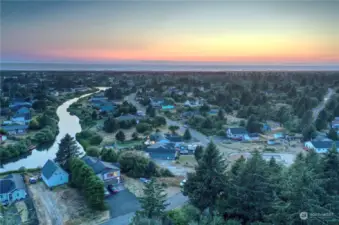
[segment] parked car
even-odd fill
[[[185,179],[180,182],[180,186],[183,187],[186,182],[186,179]]]
[[[106,187],[104,190],[104,197],[109,197],[111,194],[107,189]]]
[[[115,194],[119,192],[113,185],[108,185],[107,190],[108,188],[108,190],[111,194]]]
[[[145,178],[140,178],[140,181],[144,183],[149,183],[151,181],[149,179]]]
[[[30,177],[32,178],[29,178],[29,183],[32,184],[38,183],[37,182],[38,179],[34,177]]]

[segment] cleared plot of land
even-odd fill
[[[47,188],[44,183],[38,182],[37,184],[29,185],[28,188],[31,195],[32,196],[40,223],[46,225],[61,225],[65,224],[69,225],[82,224],[98,224],[102,221],[108,220],[109,216],[109,211],[99,212],[95,212],[88,208],[83,196],[81,196],[77,190],[66,186],[62,186],[57,188],[52,191]]]
[[[197,164],[196,160],[195,159],[194,155],[181,155],[179,159],[180,166],[181,165],[185,167],[194,168]]]

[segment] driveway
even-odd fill
[[[328,91],[323,100],[318,106],[313,109],[313,121],[314,123],[317,118],[320,112],[325,108],[326,104],[330,98],[331,98],[334,93],[333,89],[331,88],[329,88]]]
[[[189,127],[192,138],[197,140],[204,146],[208,146],[206,145],[210,142],[210,138],[196,130]],[[138,110],[138,111],[142,111],[144,114],[146,110],[146,107],[142,105],[138,102],[135,100],[136,92],[125,97],[125,100],[135,105]],[[178,132],[184,133],[184,132],[186,129],[182,123],[177,121],[174,121],[166,117],[165,116],[167,123],[168,126],[174,125],[172,126],[178,126],[179,128]]]
[[[131,222],[130,221],[134,216],[136,210],[133,212],[127,213],[127,214],[116,217],[109,220],[105,222],[100,224],[101,225],[127,225]],[[167,206],[166,210],[170,210],[181,206],[185,204],[188,200],[189,199],[181,194],[183,193],[179,193],[169,198],[168,199],[166,203],[167,203],[171,204]],[[116,202],[115,203],[115,207],[120,207],[120,204]]]
[[[126,189],[125,189],[121,191],[120,191],[116,194],[111,196],[106,199],[106,202],[109,208],[110,212],[110,217],[112,218],[116,218],[126,214],[133,213],[141,208],[138,200],[135,195],[130,192]]]

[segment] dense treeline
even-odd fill
[[[312,225],[325,224],[339,224],[339,155],[335,147],[323,156],[310,151],[308,155],[299,154],[294,164],[287,168],[277,162],[273,158],[268,162],[262,158],[259,152],[255,152],[250,159],[239,158],[233,165],[228,167],[214,144],[210,143],[206,149],[200,149],[200,156],[196,157],[198,162],[195,172],[188,175],[187,181],[184,185],[184,193],[189,199],[189,204],[180,209],[175,209],[166,213],[164,210],[166,206],[165,197],[160,195],[162,188],[153,182],[147,185],[144,191],[145,195],[141,200],[142,210],[136,215],[131,224],[136,225],[146,224],[167,225],[265,225],[273,224],[280,225],[288,224],[293,225],[308,224]]]

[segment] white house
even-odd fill
[[[331,147],[332,149],[333,144],[336,144],[337,149],[339,152],[339,141],[334,142],[332,141],[309,141],[304,143],[305,147],[305,148],[309,149],[313,149],[314,150],[318,153],[326,153]]]
[[[247,137],[248,135],[248,133],[245,128],[239,127],[237,128],[228,128],[226,134],[227,132],[227,137],[233,139],[244,139],[246,135]]]
[[[202,101],[196,100],[187,100],[184,102],[184,106],[193,107],[199,107],[203,105]]]
[[[53,187],[67,183],[68,183],[69,179],[69,174],[65,171],[57,164],[51,160],[48,160],[43,167],[41,171],[41,175],[42,179],[49,188]]]

